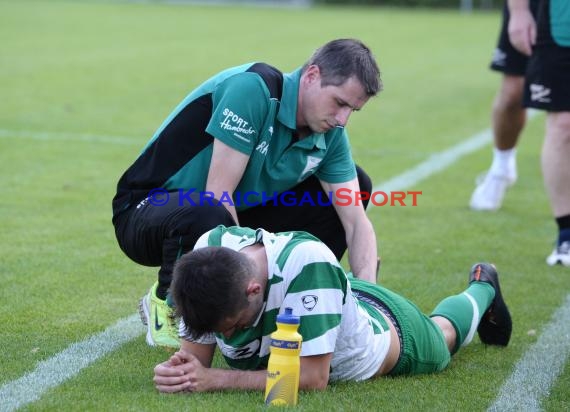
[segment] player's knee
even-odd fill
[[[552,112],[548,114],[547,127],[547,136],[552,139],[554,139],[557,143],[559,145],[567,147],[570,146],[570,111],[568,112]]]
[[[513,93],[511,94],[503,94],[499,96],[495,100],[493,107],[495,111],[513,113],[521,113],[525,110],[522,104],[522,93]]]
[[[524,78],[520,76],[514,76],[506,75],[503,80],[502,86],[494,102],[494,109],[498,111],[519,112],[524,110],[522,103],[524,88]]]
[[[229,226],[234,226],[235,222],[227,209],[223,206],[200,206],[181,208],[168,217],[167,232],[171,237],[195,238],[195,241],[202,234],[220,225]]]
[[[438,325],[442,332],[444,336],[447,346],[451,353],[453,353],[455,347],[457,342],[457,333],[454,327],[451,322],[447,319],[441,316],[435,316],[430,318]]]
[[[205,231],[209,230],[219,225],[229,226],[233,226],[236,224],[230,213],[222,204],[210,207],[201,207],[194,210],[195,215],[193,219],[195,227],[201,227]]]

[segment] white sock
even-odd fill
[[[507,176],[516,179],[517,172],[516,161],[516,148],[505,150],[500,150],[496,148],[493,148],[493,160],[490,171],[491,174],[502,176]]]
[[[473,308],[473,313],[471,325],[470,329],[461,346],[467,346],[472,340],[474,336],[480,321],[479,308],[475,300],[470,294],[465,291],[463,295],[467,297],[471,304]]]

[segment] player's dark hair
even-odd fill
[[[177,313],[184,321],[187,334],[194,339],[214,330],[226,318],[232,316],[247,306],[246,284],[251,276],[253,266],[245,255],[225,247],[205,247],[187,253],[178,260],[174,267],[171,291]]]
[[[350,78],[355,76],[364,88],[368,97],[374,96],[382,90],[382,83],[380,77],[380,70],[369,48],[360,41],[355,39],[338,39],[329,42],[316,50],[309,60],[305,64],[302,69],[303,73],[310,65],[316,65],[320,68],[322,87],[330,85],[340,86]]]

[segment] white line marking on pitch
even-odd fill
[[[543,398],[548,395],[551,387],[563,369],[570,353],[570,295],[566,295],[566,301],[552,316],[552,321],[547,325],[537,341],[528,349],[516,365],[514,371],[502,387],[497,398],[489,410],[498,412],[511,411],[515,412],[522,411],[541,411],[540,403]]]
[[[122,319],[102,332],[77,343],[71,345],[61,352],[46,360],[39,362],[34,370],[20,378],[7,383],[0,387],[0,411],[12,411],[37,400],[48,390],[57,386],[76,375],[84,368],[113,351],[123,344],[143,334],[144,330],[138,314]]]
[[[43,132],[24,130],[12,130],[0,129],[0,138],[19,139],[26,139],[50,141],[71,141],[84,142],[109,143],[127,145],[141,145],[141,147],[145,144],[146,140],[133,137],[85,134],[62,132]]]
[[[122,319],[104,331],[85,340],[71,345],[63,351],[46,360],[39,363],[34,371],[16,380],[7,383],[0,387],[0,411],[11,411],[37,400],[48,390],[60,384],[79,373],[79,371],[117,348],[121,345],[141,335],[144,331],[137,314]],[[444,151],[432,156],[426,161],[411,169],[375,187],[373,191],[381,191],[403,190],[445,169],[462,157],[475,151],[491,142],[491,130],[486,130],[471,137],[465,141]],[[139,139],[117,136],[103,136],[84,134],[20,131],[13,131],[0,129],[0,138],[28,138],[36,140],[53,140],[99,142],[104,142],[116,144],[140,144]],[[536,113],[530,112],[528,117],[533,117]]]
[[[461,158],[491,143],[492,139],[492,133],[489,128],[448,149],[430,156],[427,160],[393,178],[381,183],[374,187],[373,191],[382,191],[386,192],[404,190],[430,177],[435,174],[444,170],[456,162]],[[528,110],[528,120],[534,118],[539,112],[535,110]],[[371,201],[367,209],[370,210],[374,205]]]

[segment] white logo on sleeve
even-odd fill
[[[299,180],[299,181],[303,179],[306,175],[312,171],[319,165],[322,160],[322,158],[320,158],[312,156],[307,156],[307,162],[304,169],[301,174]]]
[[[222,114],[224,118],[220,124],[220,128],[224,130],[233,131],[234,136],[249,143],[250,139],[243,135],[251,135],[257,132],[250,126],[248,121],[246,121],[241,117],[228,108],[224,108]]]
[[[551,92],[551,89],[539,84],[531,84],[530,86],[531,98],[532,101],[537,101],[543,103],[547,103],[551,102],[551,98],[549,96]]]

